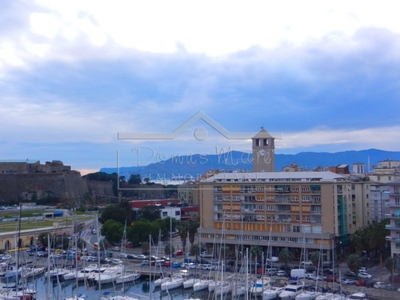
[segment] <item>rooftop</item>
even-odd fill
[[[205,179],[200,180],[200,182],[224,182],[228,181],[249,182],[272,182],[295,181],[301,181],[305,182],[312,181],[329,182],[341,180],[345,180],[345,177],[341,175],[328,171],[316,172],[310,171],[305,172],[243,172],[221,173],[215,175]]]

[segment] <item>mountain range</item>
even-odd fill
[[[142,179],[148,178],[152,181],[163,181],[173,179],[185,179],[198,178],[208,171],[217,169],[223,171],[251,171],[252,167],[251,153],[236,151],[232,151],[223,154],[211,155],[196,154],[188,156],[179,156],[166,160],[162,162],[152,163],[146,166],[128,166],[119,168],[119,175],[124,176],[128,179],[131,174],[140,174]],[[275,170],[281,172],[282,168],[295,162],[305,170],[311,170],[320,167],[329,167],[336,166],[340,164],[349,164],[360,163],[365,164],[365,171],[371,171],[373,166],[378,164],[378,162],[389,159],[394,160],[400,160],[400,151],[388,151],[376,149],[368,149],[370,150],[346,151],[333,153],[321,152],[303,152],[296,154],[275,154]],[[117,172],[117,168],[101,168],[100,172],[110,173]]]

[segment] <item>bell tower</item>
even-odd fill
[[[252,150],[253,168],[253,172],[275,172],[275,149],[274,142],[275,138],[270,135],[264,128],[260,128],[262,129],[252,138]]]

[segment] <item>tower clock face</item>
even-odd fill
[[[258,153],[260,156],[264,156],[265,154],[265,150],[264,149],[260,149],[258,152]]]

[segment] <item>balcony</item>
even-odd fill
[[[395,226],[388,224],[390,225],[385,225],[385,229],[390,230],[400,230],[400,224],[397,225],[393,225]]]

